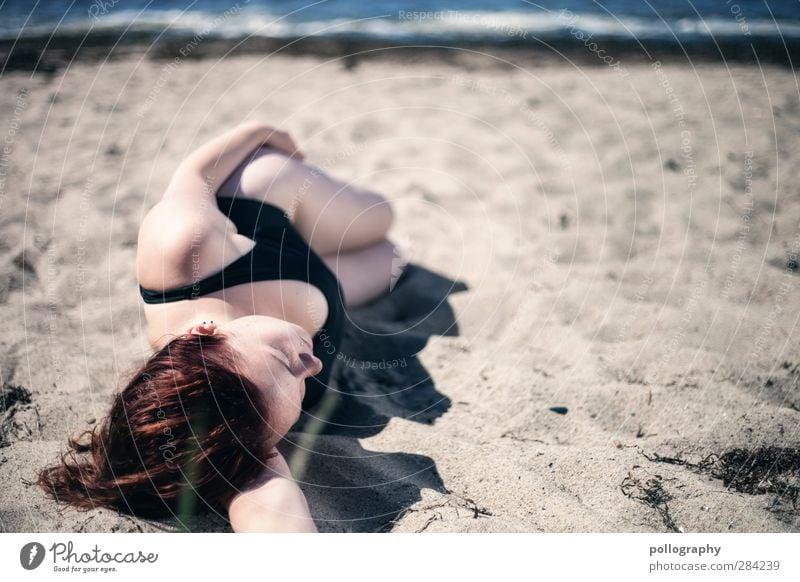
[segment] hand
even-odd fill
[[[289,156],[293,156],[300,161],[303,161],[305,157],[299,150],[293,140],[288,133],[274,129],[265,144],[284,153]]]

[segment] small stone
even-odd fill
[[[565,415],[569,412],[567,407],[559,406],[555,406],[548,409],[551,411],[561,415]]]

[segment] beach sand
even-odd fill
[[[134,266],[138,223],[163,191],[174,168],[188,151],[243,120],[260,120],[291,132],[311,163],[336,176],[382,192],[395,203],[397,219],[390,234],[412,261],[408,276],[386,297],[352,315],[337,376],[340,394],[332,424],[317,438],[294,431],[283,445],[321,531],[466,532],[798,532],[800,369],[797,297],[800,238],[800,110],[796,80],[787,68],[715,64],[609,67],[525,66],[465,50],[448,58],[348,60],[295,56],[242,55],[173,62],[129,56],[107,62],[80,60],[48,75],[18,70],[1,77],[0,139],[4,140],[0,212],[3,419],[0,454],[0,531],[227,531],[221,516],[159,522],[139,520],[105,509],[81,512],[58,506],[32,484],[38,469],[56,460],[68,437],[101,421],[113,394],[148,355]]]

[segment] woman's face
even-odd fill
[[[236,353],[240,371],[259,387],[265,394],[272,424],[270,428],[276,435],[284,436],[300,417],[302,400],[305,393],[305,379],[321,372],[322,362],[313,354],[312,339],[306,331],[299,326],[281,319],[267,316],[246,316],[218,325],[217,330],[227,336]]]

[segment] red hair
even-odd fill
[[[267,415],[266,401],[261,390],[235,368],[235,355],[223,334],[209,336],[191,335],[179,336],[153,355],[114,398],[110,413],[100,424],[76,438],[68,439],[68,446],[59,463],[40,472],[37,482],[52,498],[82,509],[104,506],[144,517],[162,517],[179,513],[184,517],[199,505],[224,513],[232,497],[260,474],[273,446]]]

